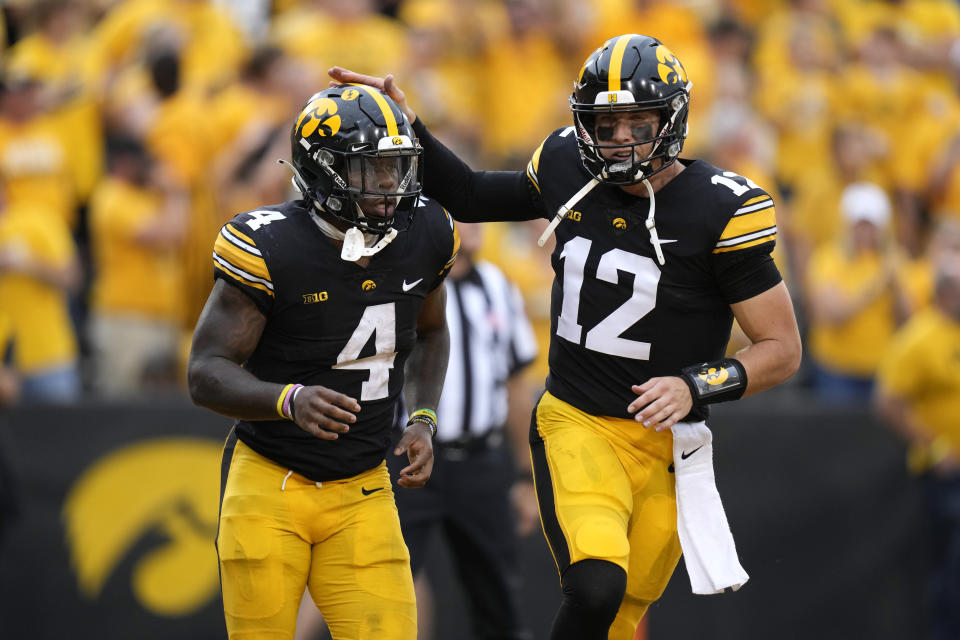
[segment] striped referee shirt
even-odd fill
[[[450,337],[450,356],[444,385],[438,408],[438,440],[443,441],[478,437],[505,424],[508,410],[506,382],[508,378],[530,364],[537,356],[537,342],[530,323],[524,311],[522,298],[518,290],[495,265],[479,260],[469,272],[459,279],[448,278],[446,314]]]

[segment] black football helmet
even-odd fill
[[[658,40],[644,35],[626,34],[609,40],[589,56],[581,70],[570,99],[578,145],[583,164],[596,179],[609,184],[626,185],[639,183],[665,168],[678,157],[686,137],[690,87],[685,70],[678,59]],[[597,139],[596,116],[603,113],[626,113],[655,110],[659,113],[659,125],[650,137],[627,145],[616,145]],[[630,148],[634,151],[629,160],[618,161],[602,157],[601,149]],[[652,151],[644,158],[637,158],[637,146],[654,143]],[[662,158],[662,166],[654,168],[650,161]]]
[[[295,185],[305,198],[326,214],[364,232],[382,235],[394,228],[398,212],[410,210],[421,192],[422,165],[420,161],[422,153],[409,121],[393,100],[375,88],[359,84],[347,84],[326,89],[313,95],[299,114],[291,132],[292,159]],[[377,213],[364,213],[361,204],[368,210]]]

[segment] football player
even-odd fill
[[[292,171],[301,198],[239,214],[223,226],[213,248],[215,284],[196,327],[188,369],[190,395],[195,403],[237,419],[227,441],[222,464],[220,521],[217,540],[226,624],[231,638],[292,638],[301,597],[306,586],[335,637],[369,637],[410,640],[416,637],[416,612],[408,552],[401,533],[385,457],[402,392],[414,410],[395,452],[409,454],[398,484],[407,488],[422,487],[431,475],[437,406],[449,352],[443,281],[457,254],[460,242],[452,220],[440,205],[421,197],[422,155],[407,118],[392,100],[368,85],[343,85],[316,93],[302,110],[292,130]],[[408,358],[412,358],[408,383],[403,382]]]
[[[550,219],[557,238],[553,256],[552,329],[546,390],[533,414],[530,441],[542,523],[561,575],[563,598],[550,636],[553,640],[630,639],[648,606],[661,595],[680,557],[673,466],[690,463],[673,459],[671,429],[679,420],[693,424],[705,419],[709,404],[756,393],[788,379],[799,366],[801,345],[789,294],[770,256],[777,232],[771,196],[750,180],[701,161],[681,158],[691,89],[683,65],[662,43],[651,37],[629,34],[610,39],[587,58],[578,75],[570,101],[574,125],[551,133],[533,154],[525,172],[474,172],[432,136],[411,110],[392,76],[373,78],[335,67],[329,73],[337,81],[365,81],[384,90],[404,108],[425,151],[425,191],[467,221]],[[724,357],[734,316],[753,343],[733,358]]]

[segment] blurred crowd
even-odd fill
[[[394,73],[415,110],[441,139],[478,166],[521,169],[547,133],[571,122],[567,99],[578,70],[589,52],[614,35],[632,32],[656,36],[681,59],[693,83],[690,132],[684,152],[746,176],[775,195],[779,230],[777,259],[796,302],[809,355],[800,381],[829,400],[867,399],[887,345],[900,325],[934,299],[934,267],[945,255],[960,253],[960,7],[954,0],[130,0],[8,0],[2,6],[0,81],[0,343],[8,372],[25,401],[70,401],[88,393],[119,397],[140,393],[180,392],[190,334],[212,284],[211,247],[220,225],[236,213],[291,198],[290,174],[276,159],[289,157],[289,126],[308,96],[327,85],[326,70],[334,64],[372,74]],[[549,327],[550,266],[546,251],[535,248],[538,229],[525,225],[491,225],[482,256],[504,267],[520,286],[541,341],[542,357],[529,373],[542,384]]]

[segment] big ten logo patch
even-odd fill
[[[324,291],[313,293],[303,294],[303,304],[311,304],[326,301],[328,298],[328,293]]]

